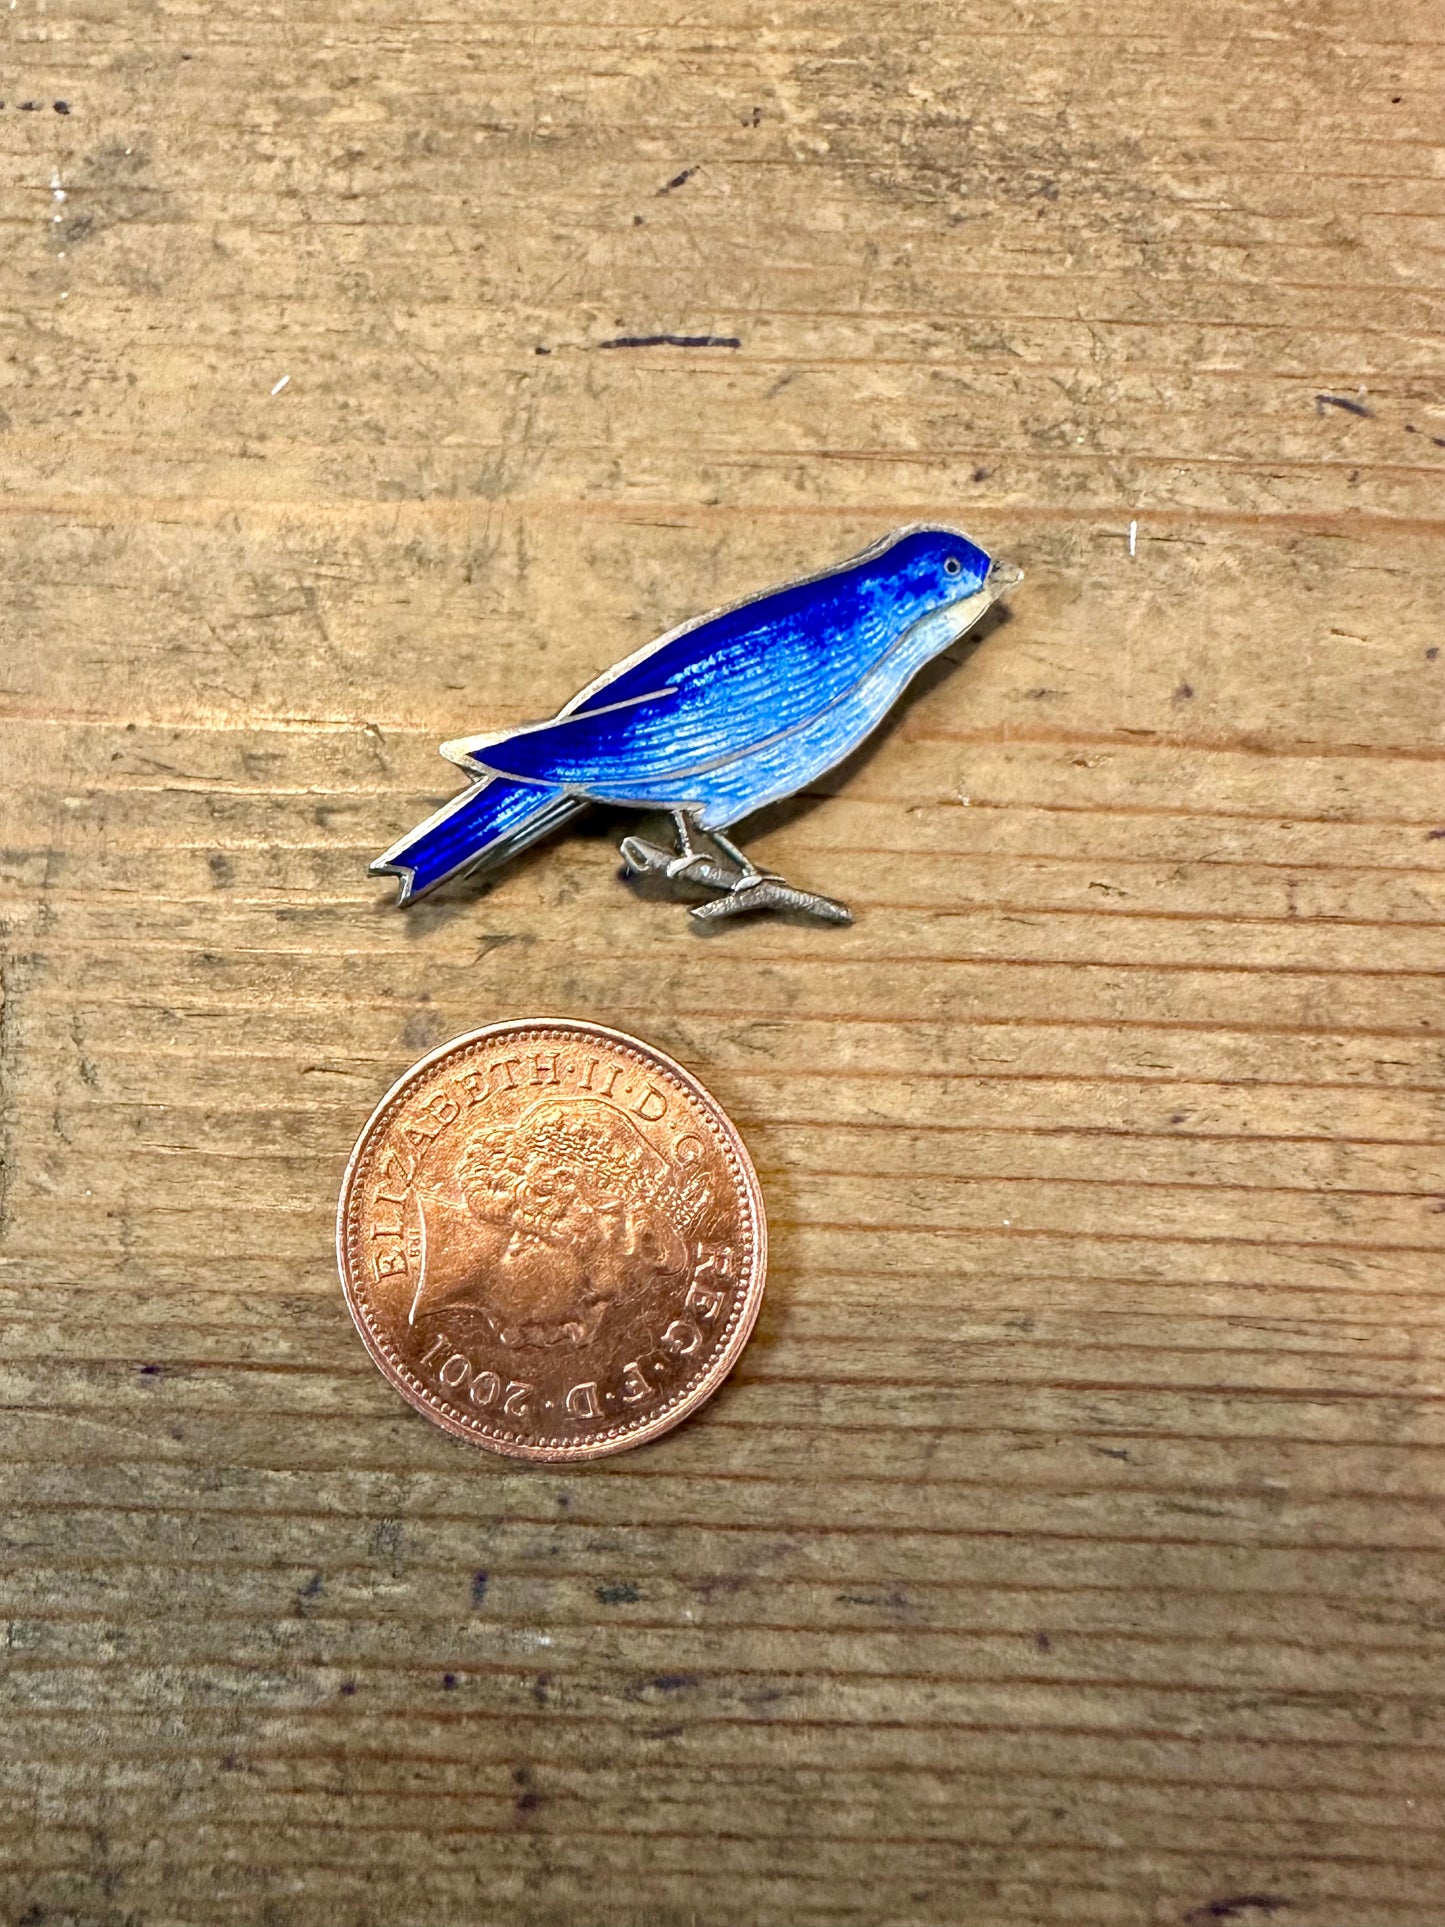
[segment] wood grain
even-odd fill
[[[211,7],[14,0],[0,19],[0,572],[4,1492],[0,1912],[23,1927],[833,1927],[1438,1926],[1445,1917],[1445,1347],[1445,1067],[1440,940],[1445,917],[1445,413],[1439,8],[1073,0],[657,6],[310,0]],[[776,1261],[760,1331],[709,1411],[656,1447],[565,1476],[494,1462],[440,1436],[386,1390],[350,1330],[329,1249],[341,1165],[373,1101],[423,1049],[484,1021],[542,1011],[633,1028],[698,1070],[743,1127],[766,1183]],[[499,885],[397,913],[364,864],[452,787],[437,741],[543,712],[661,628],[927,516],[954,520],[1028,569],[1010,617],[929,677],[881,740],[833,783],[755,826],[760,856],[860,913],[847,932],[760,922],[700,936],[677,908],[616,881],[615,820],[528,856]]]

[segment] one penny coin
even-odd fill
[[[735,1127],[699,1082],[660,1051],[613,1030],[563,1019],[501,1023],[456,1039],[415,1064],[387,1094],[361,1133],[345,1174],[338,1211],[338,1262],[350,1313],[377,1366],[400,1393],[443,1429],[500,1453],[552,1463],[594,1458],[649,1441],[679,1423],[712,1396],[739,1356],[757,1316],[765,1281],[766,1225],[757,1177]]]

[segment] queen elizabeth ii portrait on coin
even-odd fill
[[[468,1138],[455,1167],[454,1185],[418,1191],[423,1228],[423,1257],[409,1312],[410,1325],[445,1309],[478,1313],[496,1340],[507,1346],[572,1349],[591,1342],[609,1308],[621,1296],[685,1280],[689,1263],[685,1232],[697,1209],[687,1184],[624,1112],[603,1098],[578,1096],[541,1099],[511,1122],[489,1124]]]

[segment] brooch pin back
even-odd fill
[[[670,813],[677,838],[675,851],[633,834],[623,838],[621,853],[630,870],[685,881],[714,893],[690,912],[704,922],[756,910],[792,910],[829,922],[852,921],[845,904],[793,886],[754,865],[727,833],[750,814],[796,793],[850,755],[882,721],[906,685],[923,666],[967,632],[1022,573],[947,527],[917,526],[895,531],[843,564],[685,623],[600,675],[549,720],[494,734],[458,738],[442,745],[442,754],[468,771],[472,784],[386,851],[369,869],[400,878],[399,904],[411,902],[461,874],[494,870],[595,803]]]

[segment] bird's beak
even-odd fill
[[[948,628],[950,642],[959,640],[989,609],[998,599],[1017,585],[1023,578],[1022,568],[1000,557],[991,561],[988,571],[975,593],[945,607],[944,615]]]

